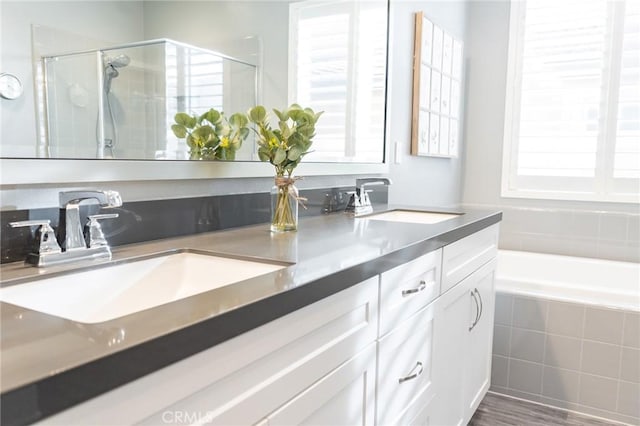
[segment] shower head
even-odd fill
[[[104,89],[107,94],[111,91],[111,84],[113,79],[119,76],[119,72],[116,68],[122,68],[127,66],[131,62],[130,57],[124,54],[121,54],[115,57],[109,57],[103,54],[104,74]]]
[[[126,67],[131,62],[130,57],[124,54],[121,54],[113,58],[111,57],[105,56],[103,60],[105,67],[119,68]]]

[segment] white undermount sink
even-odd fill
[[[450,213],[425,212],[409,210],[403,210],[399,209],[366,216],[362,218],[373,220],[378,220],[400,222],[426,224],[434,224],[460,216],[460,214]]]
[[[144,310],[285,268],[286,265],[236,259],[191,252],[172,252],[156,257],[43,279],[0,289],[0,301],[6,302],[33,310],[83,323],[99,323]]]

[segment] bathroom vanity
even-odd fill
[[[303,219],[298,233],[273,234],[263,225],[114,248],[113,260],[101,268],[106,274],[111,266],[178,251],[213,254],[236,259],[276,262],[284,267],[256,277],[101,322],[85,323],[2,302],[2,424],[23,424],[45,419],[53,424],[302,424],[466,424],[489,387],[494,296],[493,279],[500,212],[467,210],[441,221],[402,221],[334,214]],[[42,271],[13,264],[2,267],[3,287],[31,282],[42,277],[68,276],[77,270],[67,265]]]

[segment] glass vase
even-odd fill
[[[296,231],[298,222],[298,191],[294,184],[294,179],[285,177],[276,177],[275,184],[271,190],[271,232],[278,232]]]

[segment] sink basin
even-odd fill
[[[172,253],[146,259],[39,280],[0,289],[0,300],[16,305],[82,323],[99,323],[144,310],[285,268],[282,264],[243,260],[190,252],[172,252]]]
[[[376,220],[400,222],[426,224],[434,224],[460,216],[460,214],[450,213],[423,212],[419,211],[405,210],[393,210],[391,211],[375,214],[363,217],[364,218],[372,220]]]

